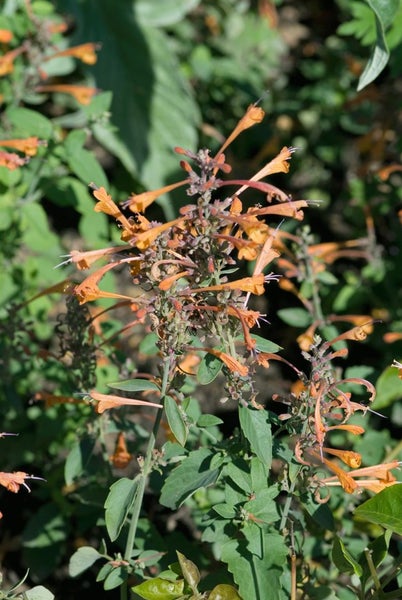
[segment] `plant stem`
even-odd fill
[[[131,517],[124,555],[124,559],[129,563],[135,542],[135,538],[146,485],[150,473],[152,469],[152,460],[157,436],[163,412],[163,408],[157,410],[157,412],[152,430],[149,439],[145,455],[141,474],[138,478],[138,483],[133,503],[133,507]],[[163,374],[160,401],[163,405],[167,389],[170,370],[170,362],[169,358],[165,358],[163,364]],[[126,583],[120,587],[120,596],[121,600],[127,600],[127,585]]]

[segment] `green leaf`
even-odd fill
[[[146,187],[155,188],[160,187],[168,176],[178,168],[178,161],[171,149],[176,145],[193,149],[197,148],[197,125],[200,119],[197,105],[185,80],[174,52],[170,37],[165,32],[152,27],[140,26],[135,15],[136,4],[131,0],[120,0],[118,8],[108,0],[88,0],[84,2],[64,0],[63,11],[72,15],[77,26],[72,43],[82,43],[92,40],[102,40],[102,48],[96,64],[91,69],[97,87],[112,91],[111,122],[118,130],[117,135],[101,127],[98,138],[103,145],[116,154],[130,174],[140,178]],[[163,6],[158,2],[158,8],[153,15],[163,14]]]
[[[43,586],[39,585],[34,587],[27,591],[23,593],[24,600],[53,600],[54,596],[52,592]]]
[[[181,571],[185,580],[188,584],[193,592],[196,593],[198,585],[201,579],[199,570],[195,563],[188,559],[183,554],[178,551],[176,551],[177,556],[179,561]]]
[[[79,138],[80,131],[73,131],[69,137],[74,135],[74,142],[67,145],[67,161],[71,170],[84,184],[88,185],[93,182],[98,186],[103,186],[107,191],[108,187],[108,181],[104,171],[99,162],[91,152],[81,147],[79,143],[75,138]]]
[[[248,407],[239,406],[239,418],[242,431],[248,441],[249,441],[251,449],[264,464],[270,469],[272,461],[272,439],[271,426],[269,422],[269,413],[263,409],[259,410]]]
[[[376,29],[376,42],[369,60],[362,74],[359,79],[357,91],[360,91],[375,79],[384,70],[389,58],[389,52],[385,36],[385,32],[391,23],[399,8],[399,0],[365,0],[373,11],[375,15]]]
[[[327,504],[317,504],[309,493],[307,497],[303,496],[301,499],[302,505],[313,520],[322,528],[327,530],[334,531],[335,527],[335,524],[332,512],[329,508]]]
[[[76,442],[70,451],[65,462],[64,473],[65,481],[68,486],[72,484],[75,478],[79,478],[85,470],[92,456],[92,455],[96,441],[93,437],[86,436]]]
[[[38,112],[30,109],[17,107],[11,107],[6,110],[6,115],[7,119],[14,128],[13,135],[20,137],[36,136],[40,139],[48,140],[52,136],[53,128],[52,122]]]
[[[105,590],[111,590],[121,586],[127,579],[127,570],[124,566],[119,566],[114,568],[107,576],[104,581],[103,586]]]
[[[363,572],[362,568],[358,562],[354,558],[345,547],[344,543],[337,535],[334,538],[332,549],[332,559],[335,565],[340,572],[355,573],[359,578]]]
[[[165,396],[164,406],[166,415],[169,426],[175,438],[181,446],[185,446],[187,438],[188,432],[188,427],[184,419],[183,415],[174,399],[169,396]]]
[[[299,327],[303,328],[309,326],[311,323],[311,315],[304,309],[295,307],[297,308],[291,308],[281,309],[276,312],[282,320],[287,324],[295,327]]]
[[[282,347],[271,341],[254,334],[252,334],[252,338],[256,341],[256,349],[261,352],[274,353],[278,352],[283,349],[282,348]]]
[[[223,420],[218,417],[214,415],[208,414],[204,414],[199,416],[196,423],[197,426],[202,428],[216,426],[223,423]]]
[[[69,563],[69,573],[70,577],[76,577],[94,564],[102,556],[97,550],[92,547],[88,546],[83,546],[78,549],[71,557]]]
[[[221,370],[223,366],[223,362],[213,355],[209,354],[205,354],[202,359],[198,368],[197,375],[197,380],[200,385],[206,385],[212,382],[217,376]]]
[[[188,12],[192,11],[200,2],[200,0],[164,0],[162,4],[159,0],[136,0],[134,5],[135,15],[137,19],[142,25],[151,26],[162,26],[171,25],[182,20]]]
[[[171,581],[158,577],[142,582],[142,583],[131,588],[134,593],[135,593],[145,600],[175,600],[179,598],[183,595],[184,587],[184,580],[175,581]]]
[[[249,552],[247,548],[248,544],[247,540],[231,540],[222,546],[222,560],[228,564],[228,569],[233,575],[235,581],[239,588],[240,597],[250,600],[260,600],[266,597],[267,590],[270,590],[269,600],[288,600],[289,594],[282,589],[281,578],[283,572],[282,567],[287,560],[288,552],[283,536],[274,534],[264,536],[263,541],[264,546],[263,557],[259,558]]]
[[[219,584],[213,588],[208,597],[208,600],[241,600],[241,599],[236,589],[232,586],[228,584]]]
[[[376,570],[380,566],[387,556],[389,544],[392,534],[391,530],[386,530],[383,535],[380,536],[368,544],[367,549],[370,553],[371,559]],[[361,578],[363,584],[368,581],[371,576],[371,571],[366,556],[366,552],[363,552],[359,560],[359,562],[364,570]]]
[[[236,515],[236,511],[232,506],[225,503],[219,503],[221,504],[217,504],[212,507],[215,512],[220,516],[225,519],[233,519]]]
[[[254,498],[250,500],[243,505],[244,510],[251,514],[259,520],[266,523],[271,524],[279,519],[279,515],[276,501],[274,500],[278,494],[277,486],[272,486],[272,487],[256,492]]]
[[[116,540],[119,535],[135,497],[136,487],[136,481],[126,478],[121,478],[112,485],[104,505],[105,509],[105,518],[107,530],[111,541]]]
[[[353,514],[361,520],[365,520],[379,525],[396,533],[402,536],[402,514],[401,510],[402,502],[402,485],[396,484],[386,488],[356,508]]]
[[[398,400],[402,398],[402,381],[398,376],[398,372],[396,368],[391,366],[386,368],[379,377],[376,383],[376,397],[371,406],[374,410],[380,410],[389,406]]]
[[[109,387],[120,390],[129,392],[150,391],[156,391],[160,392],[160,388],[152,381],[145,379],[132,379],[128,380],[125,380],[108,384]]]
[[[199,489],[215,483],[219,474],[219,469],[209,467],[214,454],[205,448],[201,448],[190,453],[188,457],[183,460],[182,463],[171,472],[162,488],[160,503],[168,508],[175,509],[179,507],[190,496]]]

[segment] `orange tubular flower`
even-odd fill
[[[365,489],[377,493],[388,487],[399,483],[390,471],[401,466],[399,461],[396,460],[391,462],[357,469],[348,473],[349,478],[353,480],[355,484],[355,490]],[[336,477],[330,477],[320,480],[327,486],[333,486],[342,485],[342,480],[336,481]],[[359,477],[373,477],[370,479],[356,479]]]
[[[91,398],[97,401],[96,410],[97,414],[102,414],[106,410],[113,408],[117,408],[121,406],[143,406],[157,408],[164,408],[161,404],[154,403],[142,400],[132,399],[111,395],[99,393],[95,391],[91,391],[89,394]]]
[[[110,270],[120,263],[121,261],[110,263],[102,267],[89,276],[74,288],[74,293],[77,297],[80,304],[81,304],[101,298],[117,298],[131,300],[133,299],[130,297],[114,293],[101,291],[98,286],[98,283],[103,276]]]
[[[0,140],[0,146],[15,149],[29,156],[35,156],[37,152],[39,146],[47,144],[45,142],[40,140],[35,136],[22,139],[4,140]]]
[[[4,166],[10,170],[14,170],[21,166],[25,165],[29,159],[27,158],[22,158],[15,153],[11,153],[3,151],[0,151],[0,166]]]
[[[10,30],[6,29],[0,29],[0,43],[8,44],[12,39],[13,38],[13,34]]]
[[[183,217],[174,220],[163,224],[152,227],[145,231],[133,236],[131,241],[132,245],[141,250],[144,250],[151,246],[156,239],[160,234],[176,225],[178,225],[184,221]]]
[[[215,157],[215,161],[219,155],[221,155],[228,146],[245,130],[261,122],[264,118],[265,114],[264,110],[260,107],[256,106],[256,104],[251,104],[244,115],[240,120],[232,132],[221,147]]]
[[[25,487],[29,492],[31,491],[29,487],[24,480],[28,479],[32,479],[43,480],[42,478],[33,476],[28,474],[24,472],[16,472],[10,473],[4,472],[0,472],[0,485],[4,486],[7,490],[14,493],[18,493],[21,485]]]
[[[63,255],[63,258],[66,257],[68,258],[57,266],[57,267],[71,262],[77,265],[78,270],[84,270],[89,269],[92,264],[98,260],[107,256],[107,255],[117,253],[127,249],[124,245],[119,247],[115,247],[105,248],[97,250],[83,252],[76,250],[71,251],[69,255]]]
[[[252,293],[256,295],[262,295],[264,292],[265,275],[261,273],[251,277],[247,277],[231,282],[216,285],[193,289],[190,290],[187,288],[179,292],[182,295],[186,295],[196,293],[201,293],[214,291],[235,290],[243,291]]]
[[[79,59],[83,62],[87,64],[92,65],[96,63],[97,59],[96,50],[99,50],[101,46],[99,43],[85,43],[67,49],[59,51],[49,56],[45,57],[44,61],[48,61],[57,58],[67,56],[71,56]]]
[[[248,372],[247,366],[241,364],[238,360],[226,353],[212,348],[204,348],[200,350],[202,350],[217,357],[220,360],[233,372],[237,373],[243,377],[247,376]]]
[[[288,161],[297,148],[287,147],[283,147],[279,154],[252,177],[249,180],[254,182],[258,181],[271,174],[283,172],[284,173],[288,173],[290,166]],[[249,187],[246,183],[237,191],[236,195],[239,195]]]
[[[102,187],[93,190],[93,195],[98,201],[94,208],[95,212],[103,212],[103,213],[114,217],[118,221],[119,221],[126,232],[130,233],[132,229],[131,225],[127,218],[125,217],[111,197],[106,191],[104,187]]]
[[[85,105],[90,104],[92,98],[98,91],[98,89],[93,87],[83,86],[68,84],[50,84],[36,87],[36,91],[40,93],[46,93],[55,92],[68,94],[74,97],[80,104]]]
[[[126,468],[129,463],[132,459],[132,455],[128,452],[124,434],[123,432],[120,432],[117,438],[116,443],[115,450],[113,455],[109,457],[111,462],[115,468],[120,469]]]
[[[133,212],[144,212],[147,207],[149,206],[160,196],[186,184],[190,183],[190,179],[186,179],[156,190],[144,192],[139,194],[132,194],[129,198],[124,204],[124,206],[129,208]]]
[[[8,52],[0,57],[0,77],[10,74],[14,69],[14,62],[15,58],[25,51],[25,46],[21,46],[17,48]]]
[[[356,452],[352,451],[342,450],[324,447],[323,446],[323,451],[328,454],[335,456],[341,460],[347,465],[352,468],[355,469],[360,467],[362,458],[360,454]]]

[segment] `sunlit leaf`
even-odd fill
[[[107,530],[110,538],[113,542],[118,537],[134,500],[136,488],[136,483],[133,479],[123,478],[115,482],[110,488],[110,490],[105,502],[105,518]]]
[[[353,514],[361,520],[365,520],[379,525],[396,533],[402,536],[402,514],[401,510],[402,502],[402,485],[396,484],[386,488],[356,508]]]

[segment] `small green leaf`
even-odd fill
[[[201,579],[199,570],[197,566],[190,560],[186,558],[183,554],[178,551],[176,551],[182,573],[185,580],[188,584],[193,592],[193,593],[197,593],[197,587]]]
[[[228,584],[219,584],[213,588],[208,597],[208,600],[241,600],[241,599],[236,589],[232,586]]]
[[[183,460],[181,464],[172,471],[163,485],[160,499],[160,503],[168,508],[175,509],[182,504],[190,496],[199,489],[215,483],[220,472],[218,468],[211,468],[211,461],[214,454],[205,448],[201,448],[190,453],[188,457]]]
[[[259,410],[248,407],[239,406],[239,416],[241,428],[243,433],[250,444],[251,449],[257,456],[269,469],[272,461],[272,439],[271,426],[269,422],[269,413],[263,409]]]
[[[303,328],[309,326],[311,323],[311,315],[304,309],[295,307],[297,308],[291,308],[281,309],[276,312],[282,320],[287,324],[295,327],[299,327]]]
[[[126,380],[107,384],[109,387],[120,390],[129,392],[148,391],[160,391],[159,387],[152,381],[145,379],[129,379],[131,380]]]
[[[373,541],[369,543],[365,552],[363,552],[359,560],[359,562],[363,568],[362,583],[366,583],[371,576],[371,572],[366,555],[366,550],[370,553],[371,559],[376,569],[380,566],[387,556],[389,544],[392,534],[391,530],[386,530],[383,535],[380,536]]]
[[[336,535],[333,542],[332,553],[332,559],[335,565],[340,572],[355,573],[359,577],[361,577],[363,570],[359,563],[358,563],[345,547],[343,541]]]
[[[114,568],[107,576],[104,581],[103,586],[105,590],[111,590],[121,586],[127,579],[127,570],[124,566],[119,566]]]
[[[107,530],[111,541],[116,540],[119,535],[134,500],[136,488],[136,481],[126,478],[121,478],[112,485],[104,505],[105,509],[105,518]]]
[[[43,586],[39,585],[23,593],[24,600],[53,600],[54,598],[53,593]]]
[[[197,373],[197,379],[200,385],[206,385],[212,382],[217,376],[221,370],[223,366],[223,362],[216,357],[210,354],[205,354],[200,363]]]
[[[283,349],[282,348],[282,347],[271,341],[254,334],[252,334],[252,338],[256,341],[256,349],[261,352],[274,353],[278,352]]]
[[[98,551],[92,547],[85,546],[79,548],[71,557],[69,563],[69,573],[70,577],[76,577],[94,564],[98,559],[102,557]]]
[[[184,419],[184,416],[181,411],[174,399],[169,396],[165,396],[164,406],[166,415],[169,426],[175,438],[181,446],[185,446],[187,438],[188,432],[188,427]]]
[[[223,420],[218,417],[214,415],[208,414],[202,414],[197,420],[196,425],[203,428],[205,427],[209,427],[216,426],[223,423]]]
[[[233,519],[236,515],[236,511],[233,506],[229,505],[225,503],[221,503],[213,506],[213,510],[220,516],[225,519]]]
[[[402,485],[396,484],[386,488],[356,508],[353,514],[361,520],[365,520],[379,525],[396,533],[402,536],[402,514],[401,510],[402,502]]]
[[[183,595],[184,587],[184,580],[174,581],[170,581],[158,577],[158,578],[147,580],[138,585],[131,588],[134,593],[135,593],[145,600],[175,600],[179,598]]]

